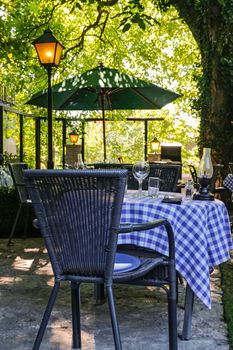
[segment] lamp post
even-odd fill
[[[33,41],[32,45],[33,44],[35,48],[40,62],[42,66],[43,66],[47,69],[48,79],[48,102],[47,106],[48,116],[48,150],[47,169],[54,169],[53,153],[53,149],[52,126],[52,94],[51,81],[52,67],[56,67],[59,65],[62,53],[63,46],[53,35],[50,29],[45,30],[43,35]]]

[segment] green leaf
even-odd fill
[[[126,23],[123,28],[122,31],[124,33],[128,31],[130,29],[131,25],[130,23]]]
[[[82,10],[82,6],[78,3],[76,3],[76,7],[80,10]]]
[[[139,27],[144,30],[146,29],[146,26],[143,20],[139,20],[138,23]]]

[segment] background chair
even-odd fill
[[[229,173],[233,174],[233,162],[229,162],[228,165],[228,167]]]
[[[195,167],[193,165],[189,164],[188,167],[189,167],[189,171],[191,175],[193,183],[197,185],[198,184],[199,186],[198,181],[197,172]]]
[[[181,165],[168,164],[164,164],[150,163],[150,172],[147,178],[143,180],[143,182],[142,186],[143,190],[147,190],[148,188],[148,181],[149,177],[159,177],[160,179],[160,191],[169,192],[176,192],[177,188],[177,184],[180,176],[181,170]],[[121,164],[123,168],[128,170],[128,180],[127,185],[129,190],[134,190],[138,189],[138,181],[134,178],[132,170],[133,165],[131,164]]]
[[[210,188],[210,192],[214,194],[216,198],[218,198],[224,201],[225,201],[225,198],[227,194],[228,196],[228,191],[223,185],[223,181],[222,177],[221,172],[224,167],[224,165],[220,164],[216,164],[213,166],[214,172],[213,170],[213,175],[211,181]]]
[[[213,173],[210,184],[209,189],[210,192],[216,196],[214,197],[221,199],[225,201],[226,196],[228,195],[228,191],[222,184],[222,180],[221,171],[224,167],[224,165],[220,164],[216,164],[214,165],[213,166]],[[189,165],[189,170],[192,177],[193,183],[194,181],[194,187],[198,189],[199,187],[198,178],[196,169],[193,165]]]
[[[164,164],[150,163],[150,171],[149,175],[143,182],[143,190],[148,190],[148,177],[159,177],[161,181],[160,184],[160,191],[171,192],[176,192],[178,180],[180,176],[181,172],[181,165],[168,164]],[[138,181],[134,177],[132,171],[133,164],[117,163],[96,163],[94,165],[97,170],[102,168],[107,169],[126,169],[128,172],[127,188],[130,190],[138,190]]]
[[[29,215],[29,211],[32,206],[31,200],[29,198],[28,194],[22,174],[22,170],[24,169],[28,169],[28,165],[25,163],[20,162],[22,163],[10,163],[9,166],[10,173],[12,177],[14,186],[16,190],[18,196],[19,202],[19,206],[10,234],[7,245],[9,246],[11,243],[18,221],[23,210],[25,208],[26,212],[24,228],[24,237],[28,236],[27,235],[28,225]]]
[[[149,177],[159,177],[160,179],[160,191],[171,192],[176,192],[177,186],[178,181],[181,173],[181,165],[169,164],[152,164],[151,162],[150,167],[150,172]],[[148,177],[145,181],[147,182],[145,185],[148,189]]]
[[[125,169],[128,171],[127,182],[127,188],[131,190],[135,190],[138,189],[138,182],[134,177],[132,171],[133,164],[121,163],[95,163],[94,165],[95,169]]]
[[[174,241],[172,229],[169,223],[163,219],[141,224],[120,226],[121,210],[127,178],[127,170],[26,170],[24,173],[27,186],[38,221],[38,225],[44,239],[51,260],[55,281],[33,349],[39,349],[61,282],[67,281],[71,282],[72,308],[73,348],[81,348],[80,313],[80,286],[81,282],[105,284],[114,337],[115,349],[122,350],[112,286],[115,283],[158,286],[166,290],[168,298],[169,344],[169,350],[177,350],[176,292],[176,279]],[[168,236],[169,250],[169,256],[165,257],[153,251],[151,258],[141,258],[138,265],[133,270],[123,273],[119,271],[113,273],[117,247],[117,233],[129,233],[133,231],[152,229],[161,225],[165,227]]]

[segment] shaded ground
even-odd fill
[[[231,251],[231,259],[227,262],[221,265],[222,286],[223,294],[224,314],[224,318],[227,324],[228,332],[228,336],[230,345],[230,349],[233,349],[233,251]]]
[[[52,274],[46,251],[40,238],[30,238],[25,240],[19,239],[14,240],[15,244],[10,248],[5,247],[7,240],[0,239],[0,350],[31,350],[53,282]],[[132,350],[168,350],[167,323],[167,311],[166,296],[160,291],[152,288],[119,286],[115,288],[115,295],[123,345],[123,349]],[[222,293],[219,287],[220,277],[216,269],[212,276],[212,310],[208,310],[201,302],[195,300],[193,320],[193,335],[190,341],[179,341],[178,346],[180,350],[211,350],[215,349],[222,350],[228,350],[229,348],[226,332],[226,326],[223,320],[223,312],[221,298]],[[93,299],[93,286],[82,285],[82,332],[83,350],[114,350],[112,334],[107,305],[95,306]],[[68,284],[63,284],[60,290],[59,295],[40,350],[66,350],[71,349],[71,326],[70,293]],[[178,322],[179,333],[182,329],[183,313],[184,287],[179,285]]]

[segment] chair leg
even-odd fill
[[[110,286],[106,286],[106,290],[108,299],[108,304],[110,313],[112,328],[114,339],[115,346],[115,350],[122,350],[121,340],[120,335],[119,327],[116,312],[114,298],[112,287],[112,285]]]
[[[177,350],[177,339],[178,335],[177,330],[177,305],[176,298],[169,298],[168,296],[168,316],[169,334],[169,350]]]
[[[60,286],[60,282],[55,282],[55,284],[50,295],[48,303],[44,313],[42,321],[35,341],[32,350],[39,350],[48,322],[49,319],[55,302],[58,292]]]
[[[171,272],[170,279],[171,281],[170,288],[168,292],[168,318],[169,338],[169,350],[177,350],[177,340],[178,336],[177,327],[177,289],[176,291],[177,285],[177,279],[176,272],[173,272],[171,268]]]
[[[105,295],[104,284],[96,283],[94,285],[94,294],[95,304],[97,305],[101,305],[105,303]]]
[[[72,319],[73,339],[73,348],[77,349],[81,349],[81,331],[80,312],[80,283],[77,283],[71,282],[71,293],[72,313]]]
[[[25,222],[24,227],[24,238],[28,237],[27,236],[28,229],[29,217],[29,211],[30,207],[28,206],[27,205],[26,210]]]
[[[7,246],[10,246],[11,245],[11,241],[13,237],[15,230],[20,214],[22,206],[21,203],[18,209],[14,223],[8,240]]]

